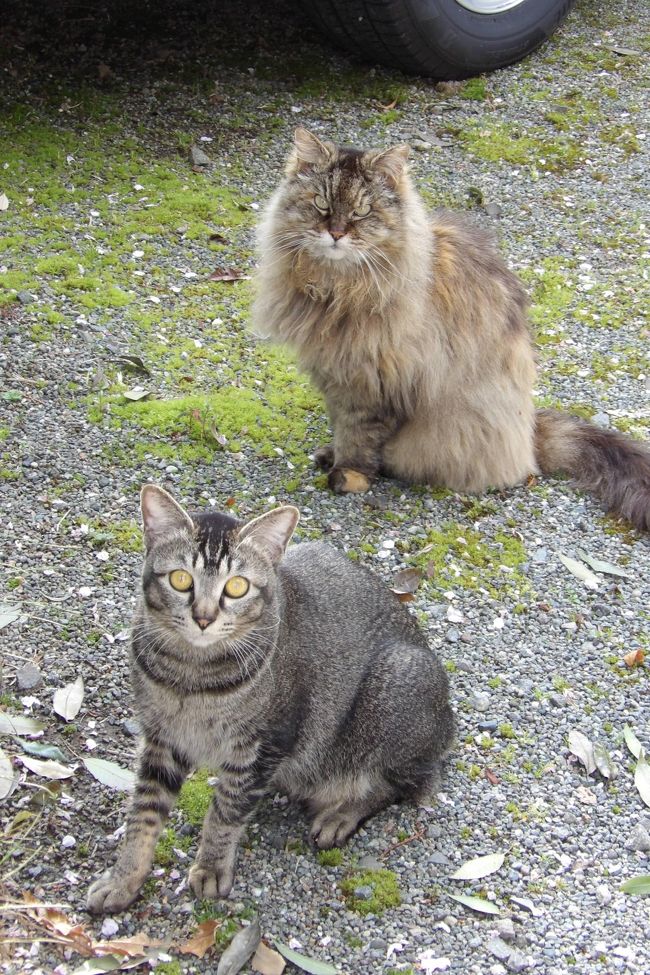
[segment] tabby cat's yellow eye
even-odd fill
[[[250,583],[246,578],[239,576],[234,576],[227,581],[224,587],[224,591],[226,595],[232,598],[241,598],[248,592]]]
[[[314,196],[313,202],[316,208],[321,211],[327,212],[329,208],[327,201],[323,196],[318,194]]]
[[[371,211],[371,207],[369,203],[365,203],[360,205],[357,209],[354,210],[354,214],[358,217],[364,217],[368,215]]]
[[[193,585],[193,578],[191,574],[184,570],[173,570],[169,575],[169,582],[174,589],[181,592],[187,592]]]

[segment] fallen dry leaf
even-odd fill
[[[402,601],[409,601],[413,598],[412,594],[416,591],[422,579],[422,572],[416,568],[407,568],[397,573],[394,578],[391,590]]]
[[[491,783],[489,784],[495,785],[499,783],[499,779],[497,775],[489,768],[485,768],[485,775],[486,779]]]
[[[184,943],[178,946],[178,950],[183,953],[195,955],[197,958],[202,959],[210,948],[214,946],[216,930],[221,926],[222,921],[218,919],[208,919],[199,925],[193,935]]]
[[[243,279],[248,279],[248,276],[241,272],[235,269],[220,269],[218,268],[209,275],[209,280],[223,282],[234,282]]]
[[[623,660],[628,668],[633,668],[643,664],[645,657],[644,651],[640,648],[631,651],[624,655]]]
[[[286,966],[286,962],[280,954],[269,947],[263,940],[259,945],[252,959],[251,964],[253,970],[261,975],[282,975]]]

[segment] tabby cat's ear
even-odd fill
[[[275,566],[279,563],[299,520],[300,514],[298,509],[293,506],[282,506],[264,514],[247,523],[240,531],[238,538],[239,542],[246,540],[265,551]]]
[[[384,178],[393,189],[399,182],[405,171],[411,148],[405,144],[392,147],[387,150],[377,153],[369,153],[364,159],[366,169],[372,174]]]
[[[141,508],[144,530],[145,546],[148,550],[157,541],[181,530],[193,532],[193,523],[185,511],[164,489],[152,484],[146,484],[141,491]]]
[[[304,127],[298,127],[294,134],[294,149],[288,161],[287,170],[291,175],[313,165],[327,165],[333,155],[330,148]]]

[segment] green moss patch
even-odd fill
[[[363,916],[370,914],[380,915],[387,909],[399,906],[401,902],[401,897],[396,874],[392,871],[386,869],[358,871],[341,881],[341,887],[347,907]],[[361,898],[354,893],[361,888],[371,888],[372,896]]]
[[[449,523],[440,528],[429,531],[425,545],[414,561],[424,569],[434,585],[447,589],[453,587],[471,590],[484,589],[493,596],[511,591],[523,592],[529,590],[529,584],[520,566],[527,561],[526,549],[519,538],[501,531],[495,532],[492,536],[484,535],[465,524]]]
[[[503,123],[494,123],[488,126],[483,122],[478,122],[459,132],[458,137],[463,145],[472,155],[489,162],[517,165],[548,172],[561,172],[575,168],[580,165],[584,157],[580,144],[568,137],[560,136],[549,138],[543,129],[537,127],[520,131]]]
[[[186,780],[181,789],[176,807],[184,814],[187,821],[197,827],[201,826],[208,809],[212,800],[213,790],[208,783],[208,779],[211,773],[206,770],[199,770]]]

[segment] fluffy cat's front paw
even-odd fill
[[[328,473],[334,465],[334,449],[332,445],[326,445],[316,449],[314,453],[314,460],[317,466]]]
[[[337,494],[350,493],[362,493],[368,490],[370,486],[370,481],[366,475],[351,468],[345,468],[333,467],[328,476],[328,483],[331,489]]]
[[[189,884],[193,892],[198,899],[213,899],[220,897],[224,898],[228,896],[232,888],[234,879],[234,870],[229,870],[217,864],[195,863],[191,868],[189,874]]]
[[[87,895],[87,910],[94,914],[104,913],[109,914],[118,913],[124,910],[136,899],[143,882],[141,876],[119,876],[109,869],[91,885]]]

